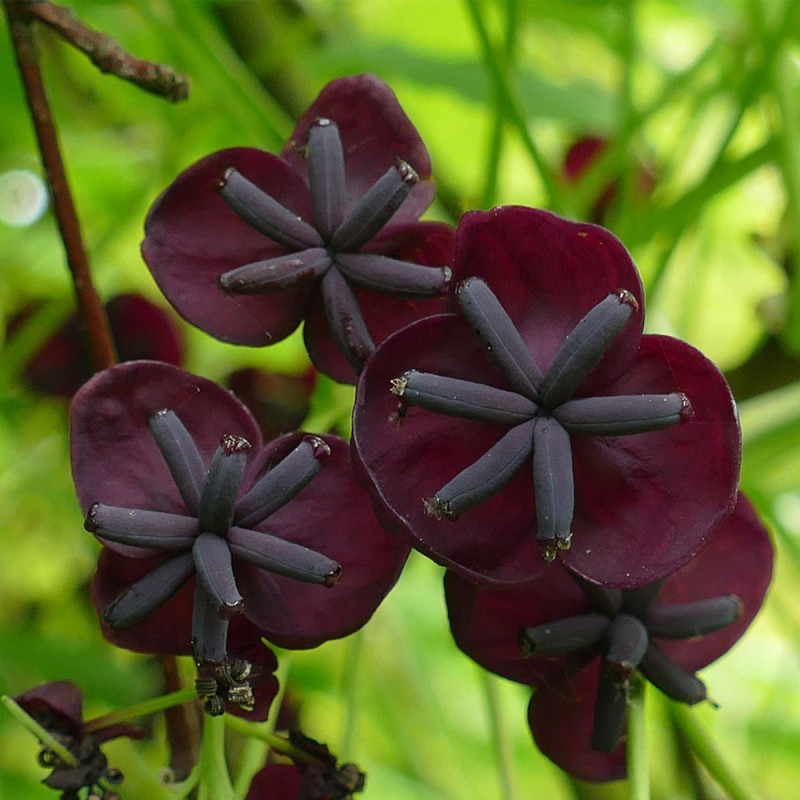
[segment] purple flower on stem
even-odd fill
[[[688,344],[666,336],[643,335],[643,292],[636,269],[621,243],[601,227],[567,221],[544,211],[511,207],[467,214],[459,225],[454,273],[457,312],[420,320],[384,341],[365,367],[358,386],[353,432],[355,461],[386,525],[431,557],[477,582],[513,584],[533,579],[544,569],[540,549],[549,561],[559,552],[564,563],[588,580],[623,587],[640,586],[660,578],[687,562],[734,506],[740,458],[740,436],[733,401],[723,377],[712,364]]]
[[[389,87],[373,76],[361,75],[330,82],[300,120],[279,157],[253,148],[236,148],[214,153],[186,170],[156,201],[147,218],[143,255],[165,296],[188,321],[223,341],[256,346],[271,344],[286,337],[305,319],[304,342],[317,368],[338,380],[351,383],[378,341],[413,320],[443,310],[454,231],[444,224],[417,222],[434,195],[428,152]]]
[[[613,780],[625,776],[625,755],[619,741],[624,737],[628,688],[637,673],[677,701],[692,704],[707,699],[706,686],[694,673],[723,655],[743,634],[761,605],[772,574],[773,550],[768,536],[748,501],[741,494],[735,509],[692,561],[665,579],[636,589],[617,589],[590,584],[556,564],[532,584],[505,590],[483,589],[448,571],[445,584],[451,630],[460,649],[490,671],[536,688],[529,709],[529,723],[539,748],[567,772],[586,780]]]
[[[123,777],[119,770],[109,768],[106,756],[100,749],[100,743],[123,736],[139,739],[143,735],[141,729],[132,724],[120,723],[100,728],[88,728],[83,718],[83,701],[81,689],[74,683],[67,681],[55,681],[34,688],[14,698],[15,702],[73,756],[77,763],[69,764],[61,760],[56,753],[45,747],[38,758],[43,765],[53,770],[44,782],[47,786],[62,791],[62,798],[77,798],[80,790],[87,787],[101,793],[97,796],[112,797],[97,785],[101,780],[111,784],[119,783]]]
[[[347,443],[335,436],[286,435],[263,447],[257,423],[232,394],[209,381],[157,362],[132,362],[98,373],[74,398],[71,409],[72,468],[79,501],[87,516],[86,526],[105,544],[91,590],[108,638],[117,645],[138,651],[179,654],[193,652],[198,663],[225,664],[229,652],[237,655],[263,637],[282,647],[305,648],[351,633],[364,624],[396,580],[407,555],[407,547],[383,531],[374,518],[366,494],[350,473]]]
[[[135,294],[122,294],[111,299],[105,306],[119,361],[150,359],[177,365],[182,363],[184,356],[184,339],[169,314],[145,298]],[[78,315],[74,313],[37,351],[24,367],[23,377],[28,386],[37,392],[69,398],[94,374],[86,352],[84,335]],[[21,325],[30,314],[25,311],[9,325],[10,332]]]

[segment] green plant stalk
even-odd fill
[[[647,749],[644,700],[645,696],[645,681],[638,676],[632,680],[628,705],[627,720],[627,740],[626,747],[628,775],[628,794],[629,800],[650,800],[650,785],[648,753]]]
[[[0,698],[8,711],[15,719],[41,742],[43,746],[52,751],[63,763],[73,767],[78,765],[78,759],[60,742],[17,704],[13,698],[4,695]]]
[[[363,652],[363,645],[364,641],[363,628],[349,636],[346,652],[342,678],[341,693],[344,703],[344,721],[338,751],[343,754],[349,753],[353,748],[355,739],[358,718],[359,700],[358,690],[359,686],[359,666]]]
[[[707,770],[711,776],[728,795],[731,800],[753,800],[757,796],[750,790],[734,775],[729,765],[722,756],[703,727],[692,712],[678,703],[670,703],[668,711],[676,725],[685,737],[694,754]]]
[[[485,670],[480,670],[489,719],[491,734],[491,740],[494,746],[495,761],[500,783],[501,797],[505,800],[517,800],[518,795],[513,775],[513,757],[507,729],[503,722],[497,679]]]
[[[273,732],[261,723],[252,722],[229,714],[224,714],[224,723],[228,728],[241,734],[267,743],[272,750],[287,756],[296,761],[313,761],[313,757],[309,754],[293,745],[288,739]]]
[[[86,722],[84,728],[86,732],[91,732],[133,719],[153,714],[195,699],[197,695],[193,685],[143,702],[129,707],[100,716]]]
[[[205,797],[209,800],[237,800],[230,777],[225,752],[225,725],[227,714],[213,716],[206,714],[204,718],[203,737],[198,765],[200,797]]]
[[[553,178],[548,164],[529,132],[524,113],[511,88],[508,77],[499,60],[492,44],[477,0],[465,0],[465,5],[478,37],[486,66],[498,97],[504,108],[507,119],[515,126],[526,150],[536,168],[546,193],[545,204],[556,213],[563,213],[567,211],[564,193]]]

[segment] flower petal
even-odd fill
[[[307,162],[302,153],[308,142],[309,130],[320,119],[329,119],[338,125],[345,156],[345,169],[347,192],[347,212],[398,159],[409,163],[421,179],[397,214],[396,222],[416,220],[433,200],[434,188],[430,180],[431,170],[429,155],[419,135],[400,106],[394,93],[386,84],[373,75],[363,74],[335,80],[328,84],[299,120],[288,143],[280,154],[298,173],[306,175]]]
[[[632,294],[640,308],[644,308],[643,289],[635,267],[623,245],[609,232],[597,226],[567,220],[545,211],[513,206],[466,213],[459,224],[453,273],[453,285],[470,276],[481,277],[486,281],[519,330],[539,366],[545,373],[568,334],[591,309],[610,294],[624,289]],[[596,390],[621,374],[636,351],[641,334],[644,315],[640,312],[623,330],[581,387],[581,394]]]
[[[740,433],[732,398],[722,375],[704,356],[684,342],[664,336],[645,336],[627,373],[604,390],[604,394],[617,395],[681,392],[687,396],[693,411],[690,419],[661,430],[614,438],[577,436],[572,438],[576,506],[573,520],[574,546],[560,556],[572,570],[594,582],[623,587],[637,587],[657,580],[691,560],[734,506],[740,458]]]
[[[534,694],[528,707],[528,720],[535,742],[543,754],[572,776],[587,781],[610,781],[623,779],[626,775],[626,763],[625,748],[621,744],[612,754],[593,751],[591,741],[598,684],[600,663],[599,657],[593,663],[591,667],[565,679],[558,685],[548,688],[540,688]]]
[[[348,444],[337,436],[323,436],[331,452],[318,475],[289,502],[276,511],[260,527],[284,540],[315,550],[342,565],[342,577],[334,587],[315,585],[267,573],[236,558],[234,567],[238,585],[245,599],[245,615],[261,629],[268,640],[276,645],[293,649],[313,647],[329,639],[345,636],[362,626],[394,584],[406,559],[408,548],[404,543],[384,531],[375,518],[366,492],[356,481],[350,469]],[[263,452],[263,463],[278,463],[299,444],[305,434],[294,434],[275,440]]]
[[[146,222],[142,253],[157,283],[168,300],[186,320],[219,339],[242,344],[263,345],[284,339],[298,326],[304,315],[312,287],[305,285],[283,291],[278,295],[228,296],[220,288],[217,282],[220,275],[243,265],[285,254],[285,248],[252,227],[231,210],[218,192],[219,183],[228,169],[233,168],[302,219],[309,220],[311,212],[307,184],[281,158],[250,148],[234,148],[209,155],[180,174],[151,207]]]
[[[71,450],[73,477],[81,506],[85,513],[94,502],[121,507],[147,508],[185,515],[187,510],[164,459],[148,427],[148,421],[155,412],[167,408],[174,411],[193,438],[203,459],[209,464],[223,434],[246,438],[256,450],[261,447],[261,436],[257,425],[247,410],[226,390],[207,380],[166,364],[141,361],[122,364],[100,373],[81,388],[71,404]]]

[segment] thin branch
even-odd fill
[[[57,131],[47,98],[28,13],[33,4],[16,0],[4,0],[14,50],[32,119],[48,183],[52,196],[55,215],[66,253],[68,266],[72,275],[79,310],[86,325],[90,360],[95,371],[106,368],[116,363],[116,353],[103,306],[92,281],[88,256],[60,151]]]
[[[187,98],[189,94],[189,79],[171,67],[135,57],[126,52],[117,41],[108,35],[90,28],[77,19],[71,9],[56,5],[46,0],[6,0],[14,9],[14,13],[22,18],[36,19],[52,29],[64,40],[83,53],[104,73],[111,73],[124,80],[130,81],[145,91],[165,97],[169,101],[178,102]]]

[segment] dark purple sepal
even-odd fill
[[[596,658],[589,668],[566,677],[550,686],[536,689],[528,707],[528,721],[536,744],[544,755],[562,769],[578,779],[588,781],[605,782],[624,779],[627,775],[625,748],[621,743],[611,753],[595,751],[591,745],[595,716],[595,705],[601,662]]]
[[[262,630],[266,639],[279,646],[294,649],[314,647],[329,639],[343,637],[364,625],[398,578],[408,553],[408,545],[384,531],[375,518],[367,493],[351,474],[349,445],[339,437],[327,435],[319,438],[331,449],[322,470],[293,500],[274,512],[258,529],[278,535],[284,540],[316,551],[341,565],[341,577],[334,586],[316,585],[264,572],[242,561],[235,564],[237,584],[244,597],[247,616]],[[277,438],[263,449],[254,466],[259,472],[269,465],[279,462],[304,439],[305,434],[299,433]]]
[[[299,285],[274,294],[230,296],[221,291],[217,283],[220,275],[247,264],[283,255],[286,249],[243,221],[219,194],[219,184],[228,169],[234,168],[265,192],[280,199],[281,204],[306,221],[311,219],[310,199],[305,181],[281,158],[253,148],[234,148],[213,153],[187,169],[160,195],[148,213],[142,250],[144,258],[164,295],[185,319],[221,340],[256,346],[273,343],[287,337],[302,321],[313,286]]]
[[[434,193],[434,186],[431,180],[431,163],[427,150],[418,133],[406,115],[390,87],[374,75],[362,74],[335,80],[325,86],[315,100],[299,119],[288,143],[281,152],[281,157],[302,175],[307,176],[308,162],[303,152],[308,143],[309,131],[321,118],[336,122],[345,154],[346,213],[398,159],[410,165],[421,179],[392,221],[396,223],[416,220],[431,203]]]

